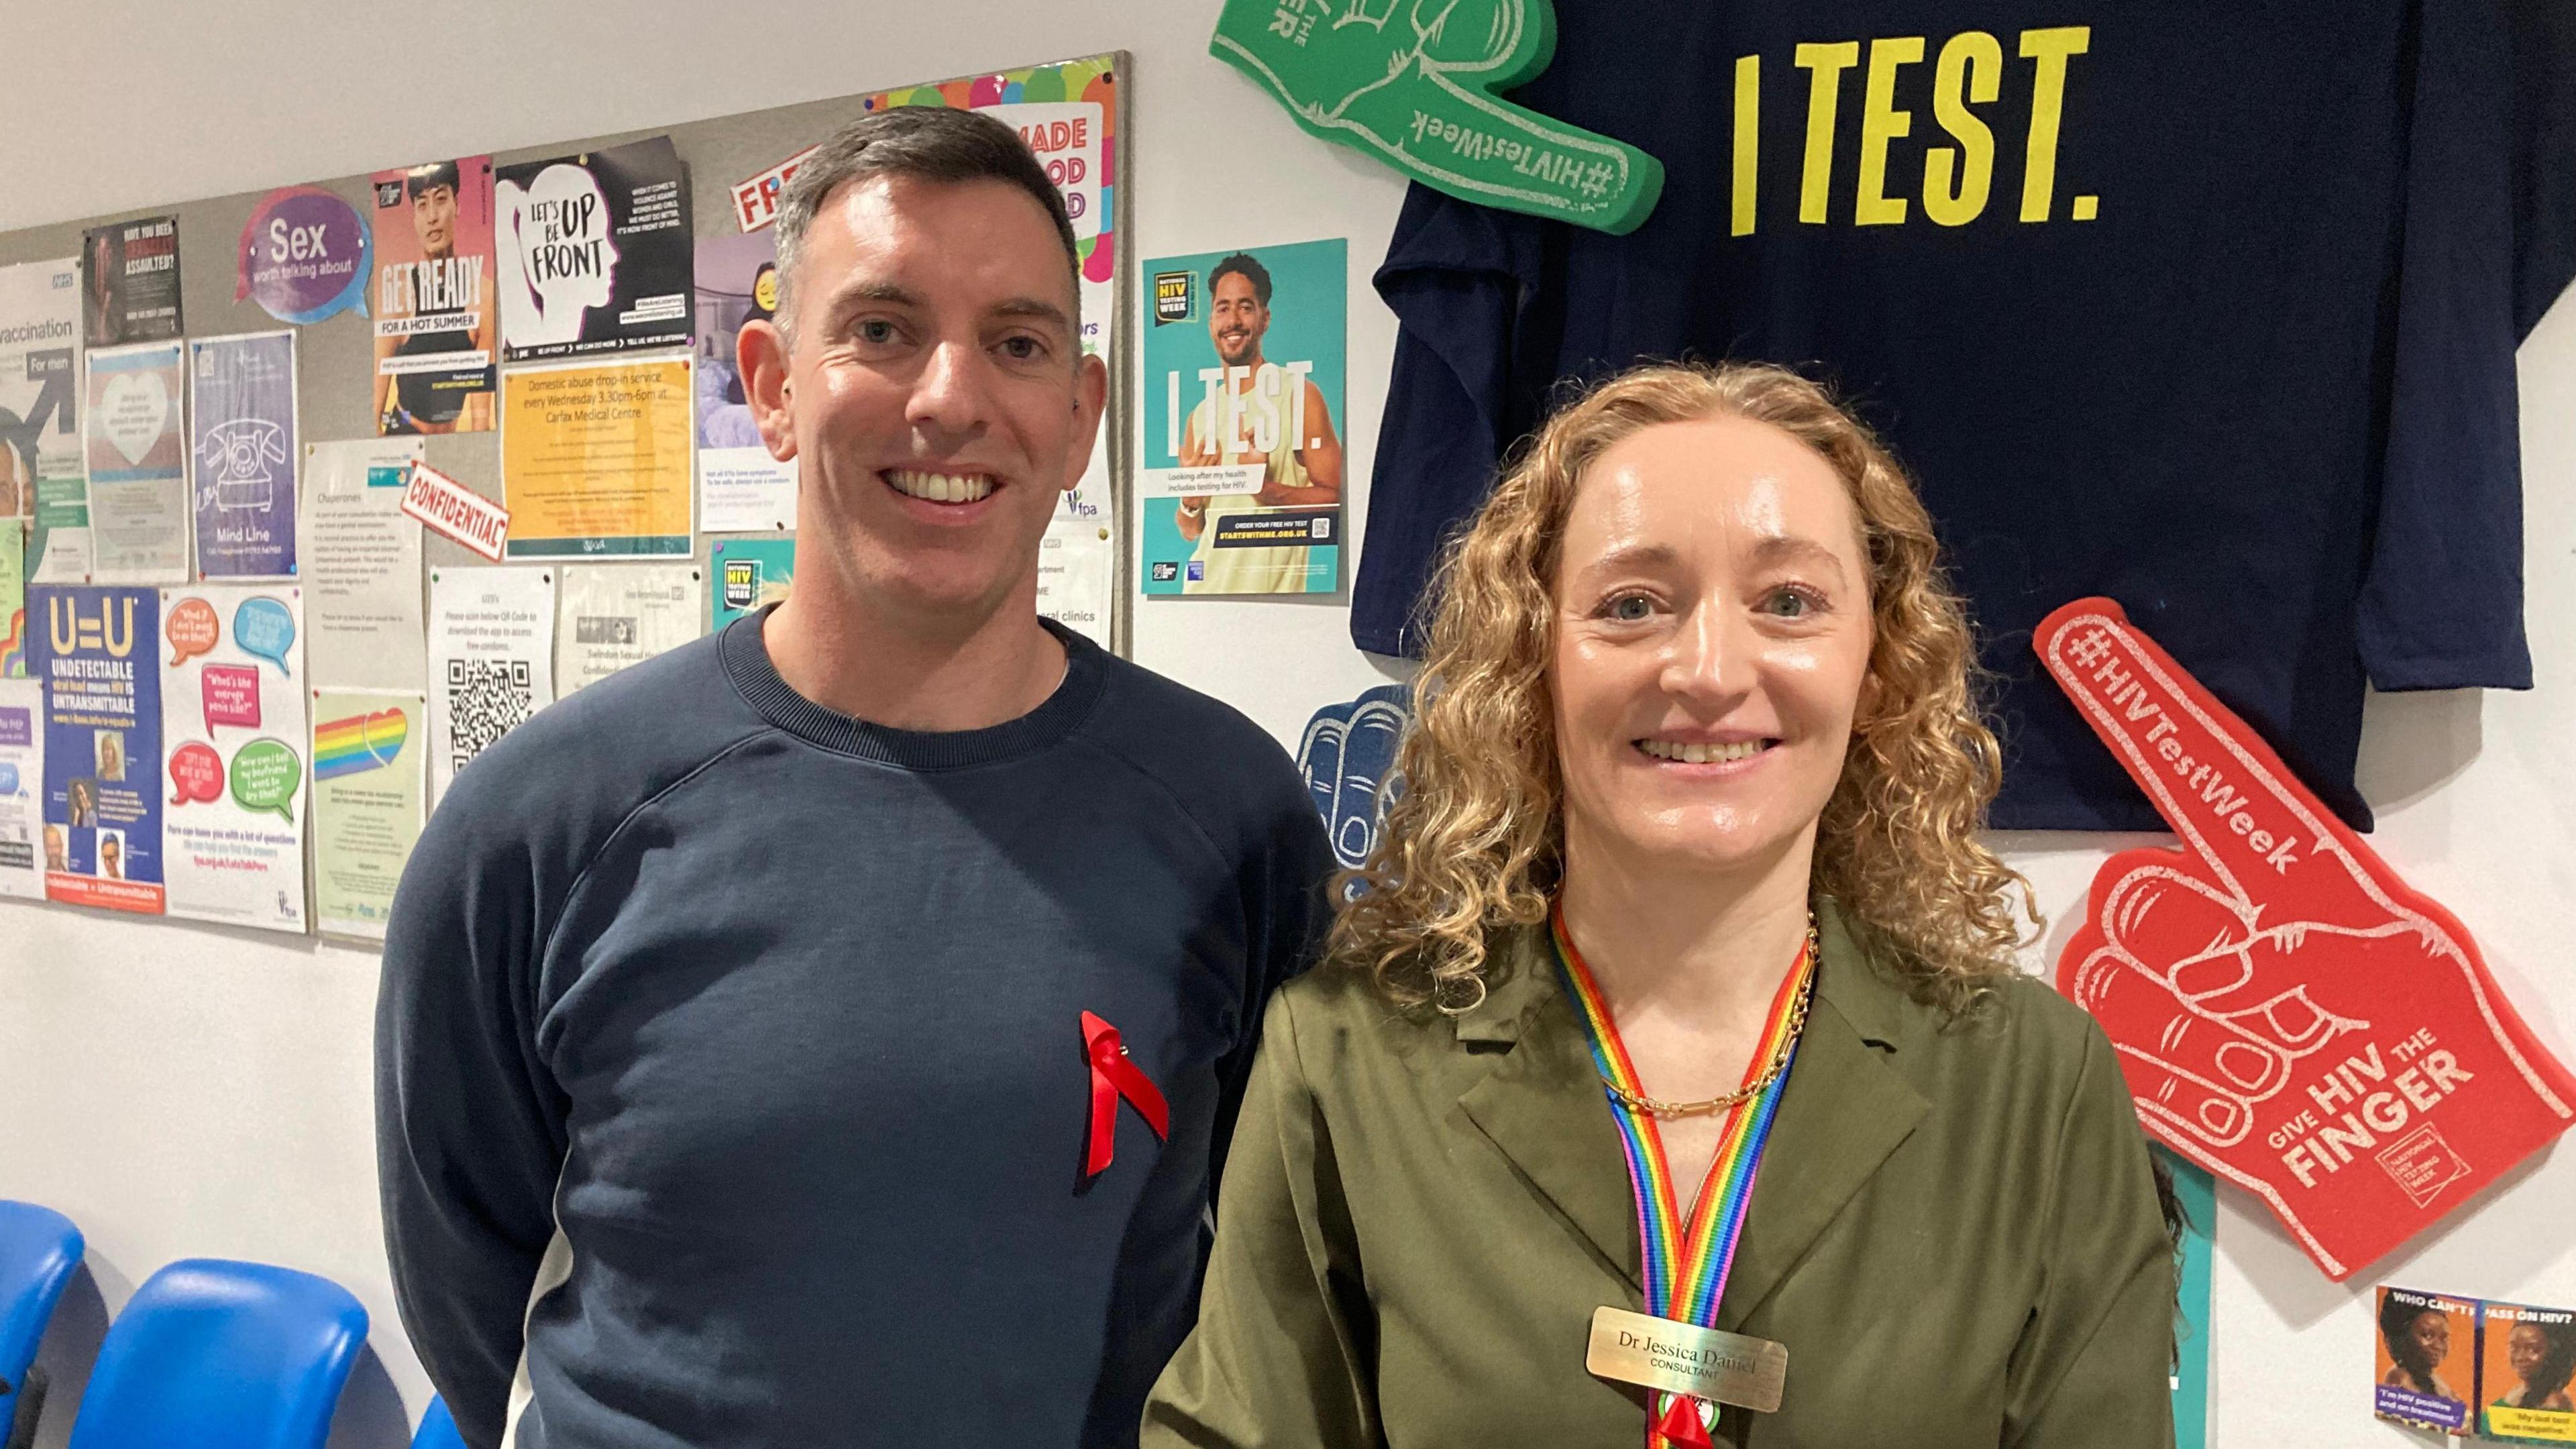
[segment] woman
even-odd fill
[[[2436,1372],[2447,1356],[2449,1345],[2449,1317],[2439,1308],[2404,1302],[2395,1294],[2384,1295],[2380,1307],[2380,1330],[2393,1363],[2381,1383],[2442,1399],[2458,1401],[2462,1398]]]
[[[2497,1407],[2576,1413],[2576,1403],[2566,1391],[2571,1379],[2576,1377],[2576,1325],[2527,1321],[2516,1323],[2507,1337],[2507,1363],[2521,1383],[2492,1402]]]
[[[1652,367],[1609,382],[1550,421],[1449,556],[1422,681],[1423,711],[1398,760],[1404,783],[1321,968],[1283,990],[1272,1008],[1229,1160],[1200,1325],[1160,1381],[1144,1421],[1147,1446],[1773,1445],[2168,1445],[2173,1262],[2148,1154],[2109,1044],[2076,1008],[2002,964],[2018,938],[2010,873],[1974,836],[1998,777],[1996,743],[1972,710],[1965,620],[1940,580],[1928,517],[1889,457],[1815,386],[1780,369]],[[1726,1408],[1628,1383],[1679,1359]]]

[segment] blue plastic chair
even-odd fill
[[[442,1398],[434,1396],[411,1443],[410,1449],[467,1449],[451,1413]]]
[[[54,1308],[84,1257],[84,1239],[69,1219],[44,1207],[12,1201],[0,1201],[0,1442],[12,1439],[11,1428],[23,1411],[31,1417],[42,1401],[42,1391],[22,1392]]]
[[[349,1292],[325,1278],[268,1265],[195,1258],[170,1264],[147,1280],[109,1326],[69,1439],[71,1449],[320,1449],[327,1437],[336,1402],[367,1334],[368,1314]]]

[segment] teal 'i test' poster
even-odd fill
[[[1139,483],[1143,590],[1149,595],[1306,595],[1338,592],[1346,478],[1344,393],[1347,243],[1334,239],[1147,260],[1151,300],[1143,347],[1145,444]]]

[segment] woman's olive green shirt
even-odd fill
[[[1145,1446],[1636,1449],[1646,1441],[1644,1391],[1594,1378],[1583,1367],[1595,1307],[1641,1308],[1637,1223],[1622,1148],[1577,1015],[1563,993],[1543,930],[1499,937],[1487,999],[1460,1017],[1398,1012],[1353,973],[1326,969],[1296,981],[1275,998],[1226,1168],[1199,1325],[1160,1379],[1142,1422]],[[1775,1121],[1716,1326],[1781,1342],[1789,1351],[1785,1396],[1776,1414],[1726,1409],[1716,1440],[1766,1449],[1988,1449],[1997,1445],[2161,1449],[2172,1443],[2168,1374],[2175,1280],[2147,1150],[2111,1047],[2087,1016],[2039,982],[2014,977],[1959,1019],[1917,1002],[1827,915],[1815,998]]]

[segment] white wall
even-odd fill
[[[753,8],[642,0],[613,7],[536,0],[200,5],[6,0],[10,117],[0,136],[0,230],[473,152],[673,122],[1110,49],[1134,53],[1132,197],[1140,257],[1336,235],[1351,239],[1349,421],[1357,529],[1395,326],[1367,283],[1403,190],[1390,171],[1302,136],[1278,108],[1204,53],[1214,0],[772,0]],[[0,1195],[46,1202],[74,1215],[90,1238],[90,1266],[45,1351],[74,1386],[108,1316],[161,1263],[204,1253],[265,1259],[328,1274],[357,1291],[374,1317],[373,1355],[355,1379],[333,1442],[354,1449],[394,1447],[430,1392],[397,1327],[378,1236],[369,1105],[373,954],[247,933],[0,902]],[[2376,848],[2475,929],[2507,990],[2562,1058],[2576,1060],[2576,977],[2559,914],[2576,889],[2576,652],[2565,626],[2576,607],[2576,304],[2562,305],[2523,353],[2530,610],[2540,681],[2531,694],[2395,696],[2372,701],[2361,782],[2382,815]],[[2368,1289],[2330,1285],[2258,1210],[2223,1190],[2216,1293],[2217,1443],[2299,1449],[2407,1442],[2367,1413]],[[1134,652],[1142,662],[1234,702],[1291,744],[1310,711],[1381,678],[1350,646],[1341,605],[1160,599],[1138,607]],[[2561,1146],[2376,1270],[2382,1279],[2464,1293],[2576,1302],[2576,1150]],[[2109,839],[2035,835],[2008,840],[2064,938]]]

